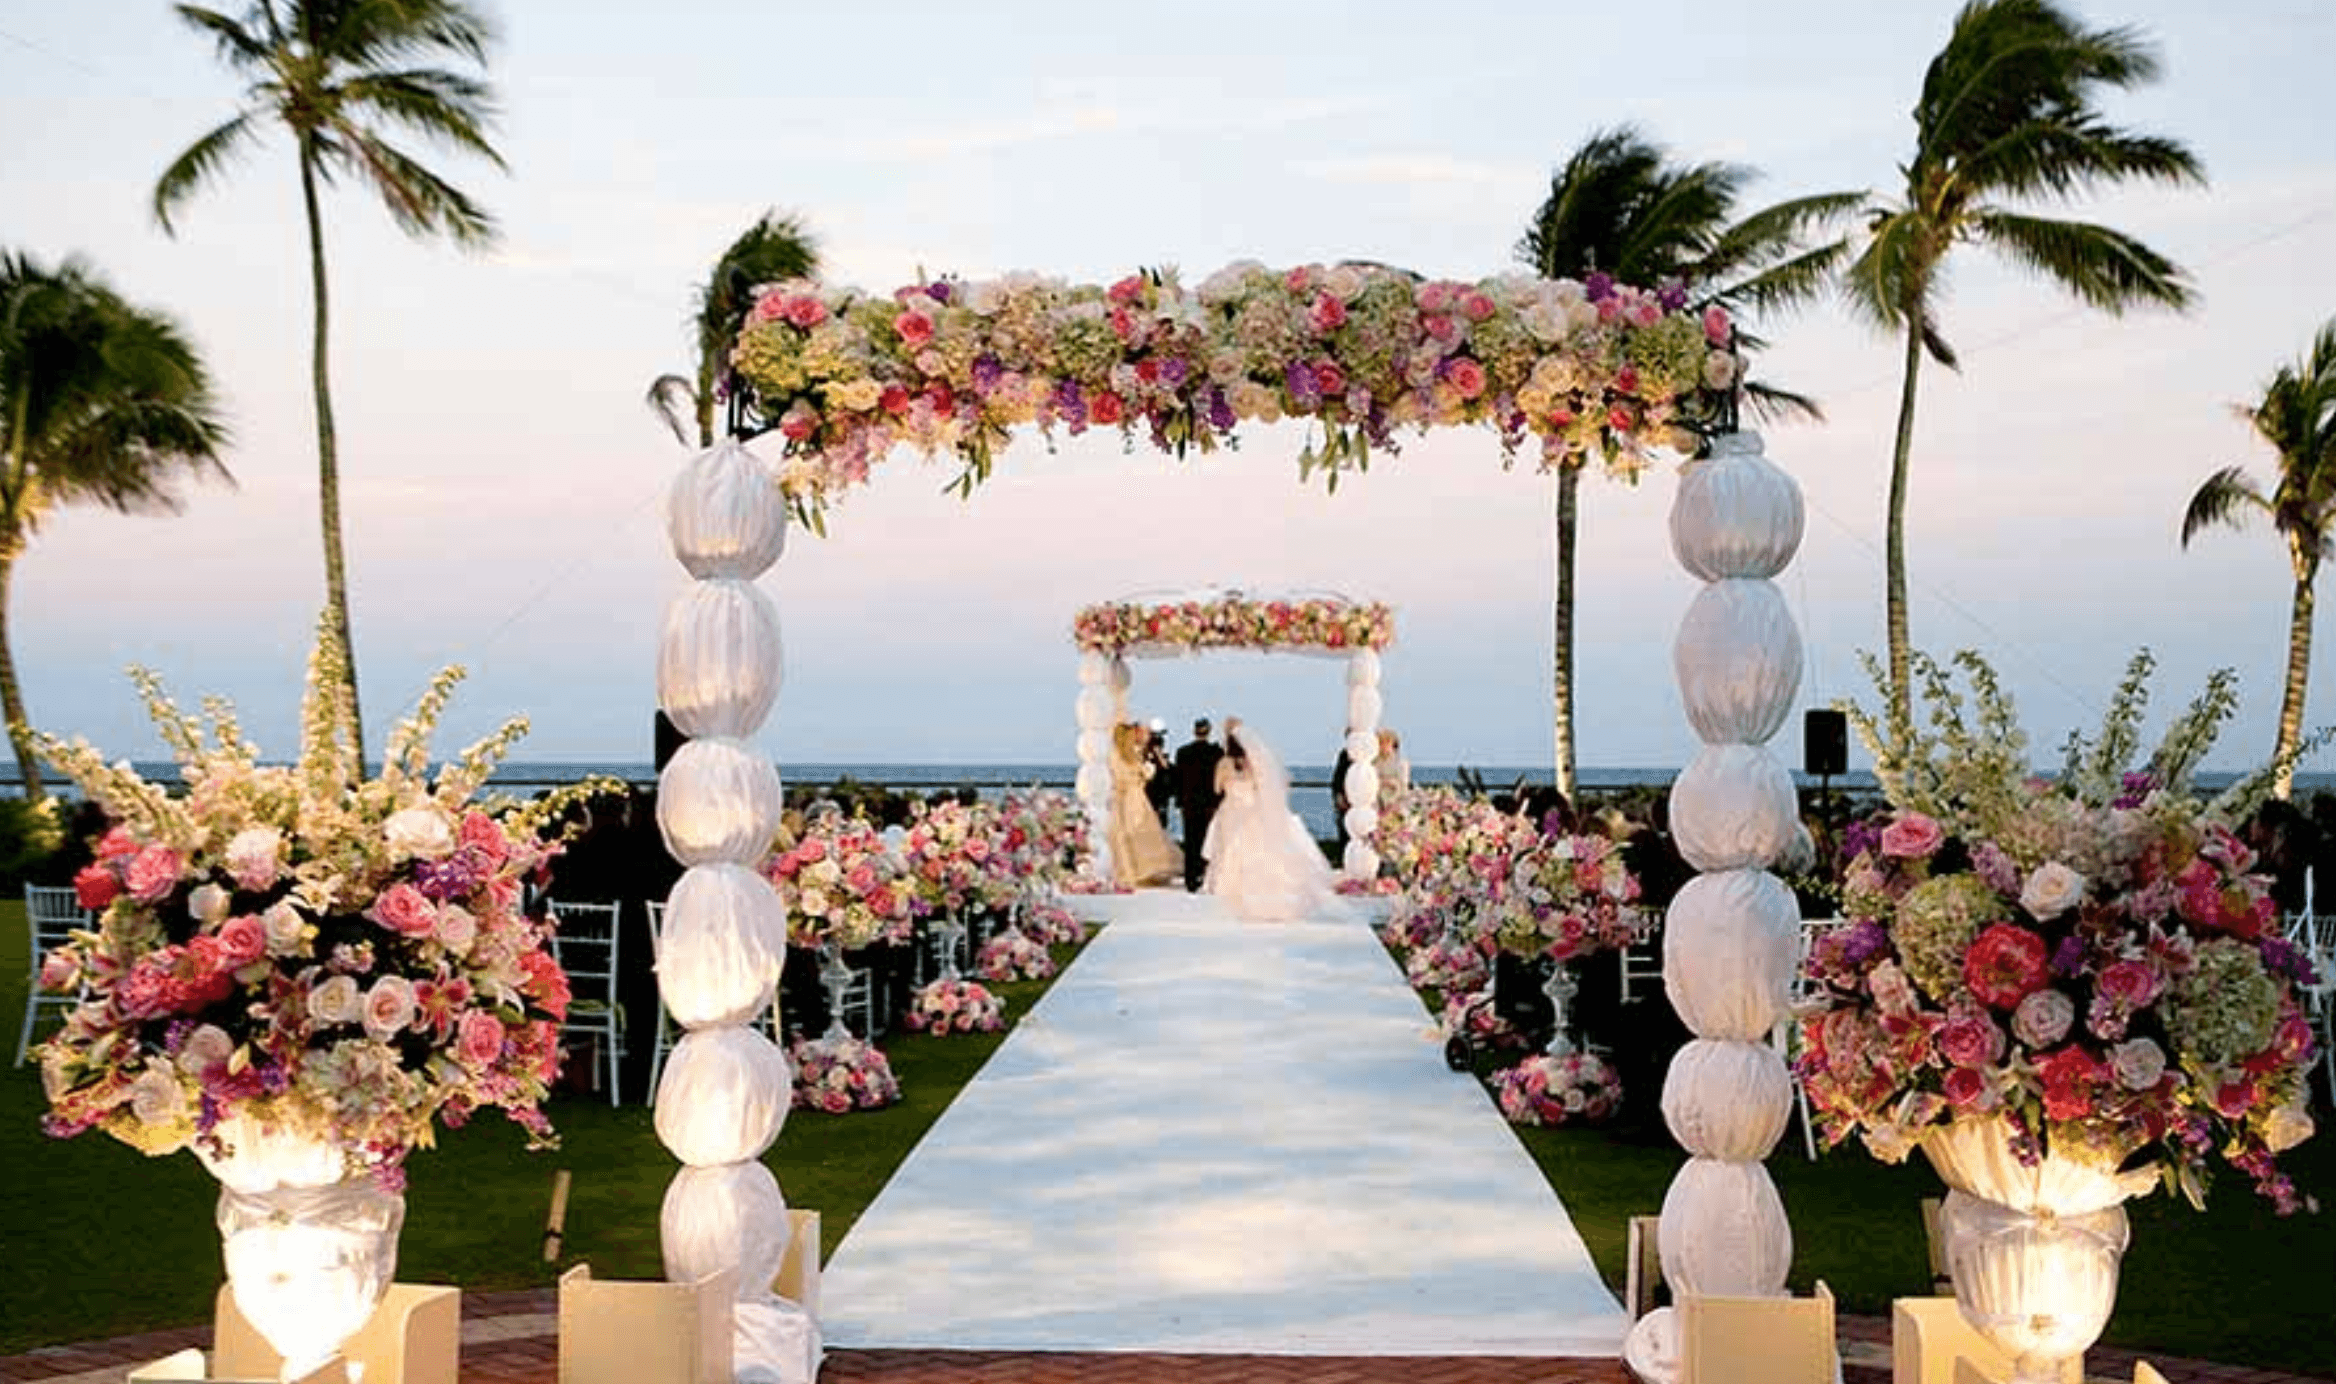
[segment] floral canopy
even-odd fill
[[[1278,271],[1246,260],[1216,271],[1188,290],[1172,270],[1143,270],[1102,286],[1016,273],[994,280],[925,279],[880,297],[800,279],[761,287],[731,355],[733,420],[741,431],[778,431],[787,445],[779,479],[798,511],[813,524],[897,445],[958,456],[963,493],[985,478],[1014,425],[1034,424],[1047,435],[1107,426],[1174,452],[1231,445],[1240,420],[1314,419],[1325,434],[1300,455],[1302,475],[1364,469],[1373,451],[1394,452],[1399,429],[1468,424],[1494,428],[1506,457],[1535,441],[1544,469],[1601,459],[1610,473],[1635,479],[1656,447],[1691,455],[1742,374],[1729,314],[1717,306],[1689,312],[1683,287],[1636,288],[1595,273],[1580,281],[1511,274],[1470,282],[1430,280],[1374,264],[1307,265]]]
[[[1074,639],[1081,652],[1117,657],[1171,655],[1214,649],[1314,652],[1336,654],[1384,650],[1394,637],[1393,610],[1383,603],[1356,603],[1334,596],[1256,601],[1232,590],[1166,600],[1133,600],[1093,605],[1079,611],[1074,622]]]

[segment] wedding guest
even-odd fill
[[[1113,794],[1106,838],[1116,881],[1131,890],[1172,879],[1176,872],[1176,854],[1165,835],[1147,797],[1147,779],[1151,771],[1144,755],[1149,736],[1141,725],[1126,722],[1114,731]]]
[[[1337,855],[1342,859],[1350,837],[1345,821],[1346,813],[1351,805],[1346,786],[1347,775],[1353,761],[1345,743],[1352,730],[1351,725],[1342,736],[1339,750],[1335,758],[1331,774],[1331,790]]]
[[[2296,915],[2305,912],[2307,881],[2318,835],[2311,819],[2290,802],[2272,798],[2241,828],[2240,839],[2258,854],[2254,871],[2271,877],[2271,896],[2283,915]]]
[[[1396,795],[1409,789],[1411,785],[1411,772],[1409,762],[1402,754],[1400,736],[1393,729],[1382,728],[1378,733],[1378,753],[1375,767],[1378,776],[1380,805],[1384,808]]]
[[[1220,795],[1215,774],[1224,751],[1211,741],[1212,725],[1205,717],[1194,723],[1192,740],[1178,750],[1174,760],[1177,804],[1181,820],[1185,886],[1189,892],[1198,892],[1205,876],[1206,862],[1203,850]]]
[[[1175,799],[1176,783],[1173,765],[1166,747],[1166,721],[1154,717],[1149,723],[1144,757],[1147,768],[1146,796],[1156,817],[1164,829],[1168,821],[1170,808]]]

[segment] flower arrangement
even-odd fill
[[[872,1044],[850,1035],[832,1039],[798,1040],[788,1052],[794,1072],[793,1107],[835,1114],[884,1108],[901,1100],[901,1089],[884,1054]]]
[[[1434,990],[1445,994],[1479,991],[1488,984],[1491,976],[1491,956],[1476,939],[1446,930],[1409,952],[1404,962],[1407,979],[1416,988]]]
[[[1610,1064],[1594,1054],[1578,1052],[1564,1056],[1536,1055],[1493,1075],[1491,1080],[1496,1100],[1504,1116],[1513,1124],[1532,1126],[1556,1126],[1571,1123],[1597,1123],[1609,1118],[1621,1107],[1622,1087],[1618,1076]]]
[[[831,811],[815,815],[794,844],[765,858],[762,867],[785,907],[790,945],[815,948],[829,942],[844,950],[855,950],[880,941],[905,942],[913,929],[918,893],[904,866],[888,849],[882,835],[868,822]]]
[[[1843,927],[1814,948],[1806,972],[1825,987],[1825,1007],[1804,1020],[1800,1075],[1831,1143],[1858,1131],[1877,1156],[1901,1159],[1930,1129],[1963,1118],[2000,1115],[2018,1130],[2012,1151],[2031,1164],[2049,1148],[2091,1155],[2112,1167],[2147,1149],[2161,1156],[2164,1182],[2201,1204],[2216,1150],[2284,1211],[2301,1203],[2273,1159],[2312,1131],[2303,1107],[2313,1039],[2296,994],[2310,966],[2276,931],[2276,909],[2232,825],[2265,795],[2275,764],[2207,803],[2191,792],[2191,774],[2236,702],[2228,673],[2215,675],[2140,771],[2130,770],[2152,661],[2136,657],[2097,737],[2072,736],[2057,779],[2031,778],[2024,763],[2025,740],[1990,668],[1973,654],[1957,656],[1977,707],[1974,725],[1948,669],[1918,661],[1935,734],[1899,724],[1886,736],[1867,715],[1855,714],[1896,810],[1848,842]]]
[[[907,878],[925,913],[956,915],[979,910],[1002,911],[1010,907],[1023,887],[1022,862],[1002,845],[997,811],[986,804],[969,805],[952,799],[917,807],[901,848]]]
[[[1352,897],[1392,897],[1401,893],[1401,884],[1394,879],[1383,875],[1365,879],[1342,875],[1334,886],[1336,893]]]
[[[1093,846],[1084,809],[1075,797],[1056,790],[1036,786],[1006,793],[995,807],[1001,848],[1015,864],[1026,892],[1060,890],[1084,872]]]
[[[1206,649],[1276,649],[1383,650],[1394,636],[1393,608],[1381,603],[1357,604],[1331,599],[1252,601],[1233,593],[1218,598],[1158,604],[1108,603],[1083,608],[1074,619],[1074,639],[1080,651],[1114,656],[1135,648],[1148,651],[1194,651]]]
[[[82,742],[34,734],[41,755],[79,785],[112,821],[75,885],[83,906],[103,910],[96,929],[48,956],[42,981],[55,990],[87,987],[87,997],[39,1052],[51,1135],[70,1136],[95,1127],[156,1156],[194,1145],[217,1152],[223,1120],[276,1130],[338,1146],[348,1169],[396,1182],[406,1153],[483,1108],[500,1108],[542,1145],[554,1140],[539,1107],[557,1070],[568,981],[547,946],[551,925],[521,913],[522,888],[560,849],[544,830],[570,804],[610,785],[594,780],[495,815],[470,801],[528,725],[517,717],[429,778],[426,742],[463,671],[446,669],[390,737],[380,778],[362,778],[344,667],[324,634],[309,661],[299,761],[265,766],[224,701],[207,702],[205,719],[181,713],[149,671],[131,673],[188,786],[177,798]]]
[[[1463,1038],[1471,1048],[1494,1050],[1520,1050],[1528,1045],[1527,1037],[1497,1011],[1488,992],[1478,990],[1452,993],[1446,1000],[1438,1023],[1444,1039]]]
[[[953,1033],[994,1032],[1003,1028],[1003,1001],[977,981],[945,978],[933,981],[916,994],[904,1021],[909,1030],[943,1036]]]
[[[1642,939],[1652,921],[1636,904],[1640,894],[1639,881],[1626,869],[1622,844],[1603,836],[1543,836],[1525,843],[1510,862],[1509,890],[1486,905],[1482,923],[1502,949],[1524,957],[1546,956],[1560,962],[1606,950],[1620,950]]]
[[[1087,937],[1087,927],[1069,911],[1056,905],[1042,903],[1031,906],[1026,910],[1020,926],[1023,933],[1039,945],[1047,947],[1080,945]]]
[[[1056,886],[1057,892],[1066,896],[1104,896],[1133,894],[1133,887],[1111,878],[1082,877],[1065,880]]]
[[[1443,787],[1399,793],[1381,817],[1380,848],[1408,901],[1390,925],[1404,944],[1420,948],[1438,931],[1451,931],[1523,957],[1548,957],[1562,961],[1631,945],[1642,937],[1652,921],[1637,905],[1640,884],[1627,868],[1622,844],[1604,836],[1553,834],[1524,819]]]
[[[964,491],[985,478],[1011,427],[1141,430],[1163,451],[1223,446],[1239,421],[1307,417],[1325,426],[1324,443],[1301,454],[1301,472],[1363,469],[1373,449],[1393,452],[1398,428],[1477,424],[1495,428],[1506,456],[1536,441],[1544,468],[1600,456],[1616,475],[1636,477],[1651,446],[1686,452],[1711,396],[1734,387],[1742,371],[1725,309],[1688,310],[1683,288],[1636,289],[1595,273],[1580,281],[1508,274],[1473,283],[1420,279],[1395,269],[1351,264],[1273,269],[1240,261],[1186,289],[1173,272],[1147,270],[1106,285],[1072,284],[1021,272],[990,281],[923,280],[880,298],[799,279],[760,287],[730,360],[763,421],[787,440],[781,483],[811,522],[898,444],[959,457]]]
[[[1046,946],[1028,936],[1021,929],[1011,927],[994,936],[982,945],[976,956],[975,970],[983,980],[1003,982],[1021,979],[1042,979],[1053,975],[1057,967]]]

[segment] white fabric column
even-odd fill
[[[1380,780],[1375,767],[1378,755],[1378,733],[1383,712],[1383,698],[1379,689],[1380,663],[1377,653],[1365,649],[1351,656],[1348,666],[1348,734],[1345,746],[1350,762],[1343,786],[1349,805],[1343,820],[1349,836],[1342,862],[1348,877],[1361,880],[1375,879],[1381,860],[1373,842],[1377,825]]]
[[[1782,1296],[1793,1252],[1788,1221],[1762,1161],[1781,1137],[1792,1103],[1791,1075],[1768,1037],[1786,1015],[1797,950],[1798,907],[1789,889],[1767,870],[1795,841],[1799,811],[1792,777],[1764,745],[1782,726],[1797,695],[1802,661],[1801,637],[1772,579],[1788,565],[1802,538],[1805,511],[1797,484],[1763,456],[1757,433],[1716,438],[1712,456],[1684,473],[1669,519],[1674,552],[1683,567],[1706,583],[1689,608],[1674,648],[1675,668],[1688,718],[1705,746],[1671,789],[1671,821],[1681,855],[1699,871],[1667,909],[1663,965],[1669,1000],[1696,1037],[1673,1058],[1661,1097],[1666,1124],[1691,1157],[1673,1181],[1660,1213],[1659,1247],[1665,1278],[1683,1295]],[[1675,1323],[1667,1308],[1635,1324],[1624,1357],[1641,1378],[1671,1382],[1678,1377]]]
[[[1097,652],[1083,655],[1079,671],[1080,689],[1075,707],[1078,729],[1078,771],[1073,789],[1085,808],[1091,843],[1091,871],[1097,879],[1112,878],[1116,869],[1108,854],[1107,822],[1111,801],[1112,729],[1116,696],[1114,666],[1120,662]]]
[[[737,1381],[811,1384],[821,1351],[816,1320],[771,1290],[791,1232],[787,1208],[774,1176],[760,1160],[782,1128],[791,1103],[791,1074],[784,1054],[754,1020],[771,1003],[786,951],[784,912],[772,887],[753,867],[769,848],[779,826],[781,794],[777,769],[748,743],[774,704],[782,675],[777,610],[754,583],[783,553],[788,511],[770,472],[744,445],[729,441],[686,465],[669,493],[668,528],[675,556],[696,581],[667,607],[657,669],[660,704],[690,741],[660,775],[657,817],[667,848],[687,869],[668,897],[657,972],[664,1002],[685,1031],[669,1058],[656,1097],[655,1132],[685,1166],[668,1187],[660,1219],[666,1278],[686,1283],[727,1267],[739,1270],[732,1366]]]

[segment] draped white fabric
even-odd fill
[[[1763,457],[1757,433],[1717,438],[1710,458],[1687,467],[1669,517],[1674,552],[1684,568],[1707,583],[1685,616],[1674,650],[1675,669],[1690,722],[1705,745],[1671,790],[1671,822],[1680,851],[1704,875],[1684,888],[1667,913],[1664,966],[1667,991],[1696,1038],[1675,1056],[1661,1100],[1667,1125],[1690,1154],[1663,1202],[1658,1241],[1665,1276],[1681,1294],[1782,1295],[1792,1256],[1791,1228],[1762,1160],[1781,1136],[1791,1104],[1790,1080],[1781,1058],[1762,1041],[1783,1010],[1797,950],[1797,906],[1768,870],[1799,838],[1798,806],[1791,775],[1763,746],[1781,728],[1798,691],[1802,648],[1790,611],[1770,580],[1787,567],[1801,540],[1805,514],[1798,486]],[[1644,1376],[1665,1381],[1677,1377],[1667,1310],[1634,1325],[1625,1355]]]
[[[728,1267],[739,1270],[732,1377],[770,1384],[812,1384],[820,1361],[818,1325],[799,1308],[771,1297],[770,1286],[789,1242],[786,1205],[774,1177],[757,1161],[779,1134],[791,1103],[793,1078],[784,1053],[752,1023],[771,1002],[784,955],[785,918],[772,886],[751,868],[769,846],[781,811],[777,769],[747,744],[775,704],[783,673],[778,611],[753,582],[783,555],[788,510],[767,467],[743,445],[732,440],[685,465],[669,492],[667,523],[676,559],[696,580],[667,606],[656,670],[661,707],[690,740],[660,777],[658,820],[668,851],[688,868],[668,898],[657,969],[665,1006],[686,1030],[666,1063],[656,1099],[655,1132],[684,1166],[668,1190],[659,1227],[668,1277],[685,1282]]]

